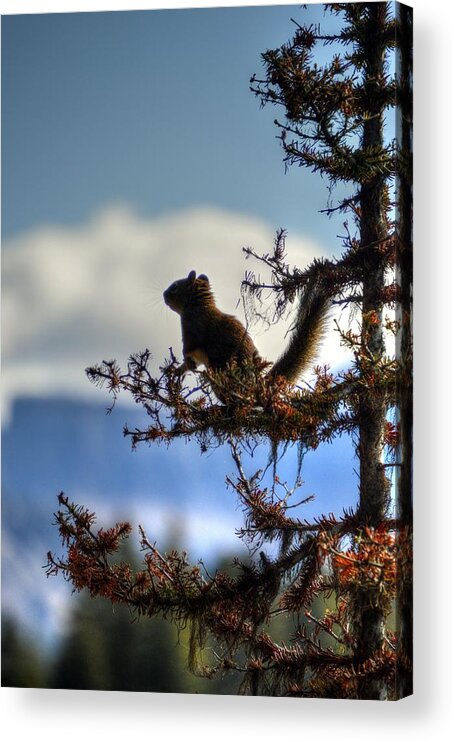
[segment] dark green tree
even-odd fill
[[[163,553],[141,532],[144,567],[137,572],[128,563],[114,564],[111,559],[131,527],[121,523],[107,531],[94,529],[95,515],[61,497],[57,519],[63,541],[68,547],[66,559],[49,555],[49,574],[62,570],[75,587],[126,605],[141,616],[161,615],[191,629],[189,666],[208,677],[229,672],[238,674],[242,693],[392,700],[411,693],[411,13],[405,9],[395,14],[395,3],[328,4],[327,10],[338,22],[336,33],[323,34],[318,27],[297,23],[294,37],[280,48],[263,54],[264,76],[252,78],[251,87],[263,105],[275,105],[284,118],[276,120],[287,165],[302,165],[328,178],[332,195],[338,183],[351,190],[327,210],[331,218],[341,214],[344,223],[343,254],[337,259],[315,261],[304,270],[288,266],[285,259],[285,234],[279,231],[273,251],[263,257],[246,250],[271,271],[271,280],[264,283],[248,272],[243,287],[249,311],[255,312],[266,291],[275,291],[275,321],[287,311],[290,302],[315,280],[338,305],[351,307],[358,323],[343,331],[338,325],[339,339],[351,350],[352,365],[336,374],[326,366],[317,369],[312,389],[293,388],[281,377],[268,378],[263,363],[202,373],[196,390],[185,387],[173,356],[155,379],[148,370],[149,351],[132,356],[124,373],[113,360],[87,370],[92,382],[106,384],[114,399],[125,390],[149,413],[150,423],[146,430],[124,430],[134,444],[169,442],[178,437],[198,440],[203,452],[213,445],[229,444],[236,472],[227,481],[244,507],[245,521],[240,533],[256,557],[251,563],[237,562],[234,574],[221,571],[210,574],[201,565],[191,566],[181,552]],[[360,497],[342,517],[322,515],[310,523],[299,512],[294,488],[279,479],[279,452],[297,444],[300,466],[305,452],[347,433],[355,440]],[[271,442],[274,461],[273,481],[267,486],[261,472],[246,473],[245,454],[261,441]],[[285,615],[293,631],[288,641],[280,641],[272,627]],[[322,65],[316,62],[320,44],[331,48],[331,59]],[[386,350],[385,336],[396,337],[396,354]],[[203,649],[212,641],[214,661],[209,665]],[[398,471],[396,494],[390,484],[394,471]],[[271,557],[263,547],[270,542],[277,547]],[[397,51],[398,75],[391,69]]]
[[[186,673],[182,653],[177,652],[178,637],[174,626],[157,618],[145,623],[133,621],[130,611],[124,606],[117,606],[113,612],[110,601],[104,600],[93,601],[85,594],[78,602],[71,615],[68,633],[56,657],[50,687],[93,690],[141,691],[156,692],[185,692],[191,688],[191,677]]]
[[[204,679],[196,678],[188,672],[184,647],[188,640],[187,631],[178,632],[176,626],[156,616],[150,621],[137,621],[125,605],[116,605],[114,609],[108,599],[93,601],[88,594],[82,594],[74,607],[69,618],[69,627],[54,660],[48,687],[60,688],[149,692],[226,692],[225,683],[210,683]],[[127,545],[120,550],[120,558],[138,566],[137,557]]]
[[[1,652],[2,656],[1,669],[1,681],[2,687],[35,687],[40,688],[47,687],[47,671],[45,659],[40,653],[32,636],[19,628],[16,624],[12,616],[2,615]]]
[[[102,615],[102,607],[98,604],[95,610],[87,610],[88,606],[84,605],[82,600],[72,613],[70,630],[57,658],[50,687],[83,690],[111,690],[111,676],[107,662],[104,634],[105,627],[104,622],[100,619]]]

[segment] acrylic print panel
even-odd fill
[[[5,686],[358,699],[396,700],[412,693],[411,504],[411,146],[412,10],[392,2],[199,9],[14,15],[2,18],[3,129],[3,547],[2,682]]]

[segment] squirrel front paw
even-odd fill
[[[181,376],[183,376],[186,372],[191,371],[195,371],[197,367],[197,365],[194,360],[190,357],[186,357],[183,363],[178,367],[177,366],[176,372]]]

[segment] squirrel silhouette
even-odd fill
[[[223,312],[217,307],[208,277],[204,274],[196,275],[196,271],[192,270],[187,277],[174,281],[163,293],[165,303],[180,316],[181,321],[184,363],[178,368],[181,373],[195,369],[202,364],[208,369],[221,370],[233,361],[243,365],[261,358],[249,334],[243,324],[234,316]],[[281,376],[291,383],[295,382],[314,360],[321,340],[325,332],[330,304],[330,299],[322,289],[316,277],[310,279],[300,299],[296,318],[291,336],[287,347],[268,373],[272,377]]]

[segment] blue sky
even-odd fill
[[[263,108],[249,89],[250,76],[263,71],[261,54],[286,42],[296,29],[292,20],[323,23],[328,31],[336,21],[319,6],[281,6],[113,12],[14,15],[2,17],[2,140],[3,323],[4,395],[68,391],[88,394],[83,369],[101,354],[123,360],[136,348],[151,347],[157,357],[181,344],[178,322],[162,308],[162,291],[170,282],[194,268],[209,275],[224,311],[237,311],[239,288],[246,266],[241,248],[248,245],[263,253],[271,250],[276,229],[287,228],[290,261],[302,267],[320,254],[330,256],[340,249],[341,220],[329,219],[318,211],[327,205],[328,191],[320,176],[301,168],[285,169],[274,120],[280,109]],[[281,351],[285,328],[264,335],[261,347],[257,328],[254,335],[264,356],[273,360]],[[338,361],[338,340],[328,353],[331,360]],[[333,50],[322,49],[318,61]]]
[[[287,42],[295,28],[290,18],[333,24],[319,4],[302,11],[300,5],[282,6],[7,16],[2,19],[3,107],[3,234],[6,238],[42,224],[78,225],[107,203],[122,201],[132,206],[142,216],[150,217],[196,205],[212,205],[266,219],[275,230],[281,226],[321,239],[330,253],[337,249],[337,226],[317,211],[326,205],[328,192],[319,177],[296,167],[285,174],[274,121],[278,109],[260,109],[258,100],[249,90],[250,75],[262,72],[261,52]]]

